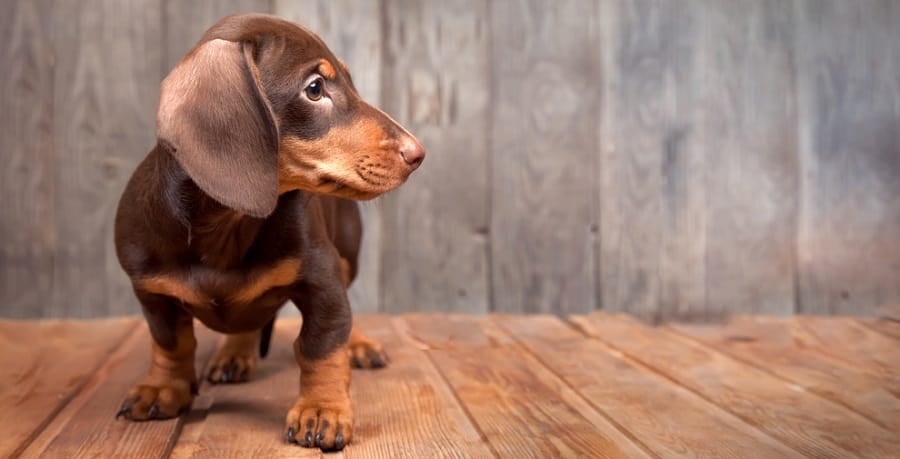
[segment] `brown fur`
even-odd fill
[[[314,34],[290,22],[266,15],[228,16],[212,26],[163,82],[157,119],[157,145],[135,171],[120,201],[114,229],[119,260],[132,282],[153,337],[153,363],[145,381],[131,392],[119,414],[137,420],[171,417],[188,407],[196,380],[192,357],[196,346],[190,324],[195,317],[214,330],[231,334],[212,362],[207,378],[214,382],[237,382],[251,376],[256,364],[255,346],[265,349],[259,330],[272,321],[278,309],[289,299],[300,307],[304,321],[294,349],[304,376],[301,397],[287,419],[289,429],[315,407],[318,438],[288,438],[305,445],[338,450],[352,438],[352,415],[348,392],[349,366],[378,367],[388,362],[380,345],[353,329],[346,288],[356,275],[362,225],[355,199],[370,199],[401,185],[424,158],[424,149],[408,131],[359,97],[347,69]]]

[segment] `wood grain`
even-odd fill
[[[698,2],[643,1],[637,2],[618,0],[601,3],[600,15],[603,102],[601,106],[599,169],[600,190],[595,204],[599,218],[598,268],[596,272],[601,308],[612,311],[626,311],[644,318],[657,320],[675,317],[704,317],[706,302],[706,172],[703,159],[703,126],[699,124],[701,109],[698,93],[701,89],[698,47],[701,43],[702,7]]]
[[[798,253],[800,289],[799,310],[805,313],[871,314],[881,305],[900,301],[900,245],[896,242],[900,229],[900,207],[896,204],[900,189],[900,19],[900,6],[893,0],[830,1],[805,0],[797,2],[797,77],[801,177]]]
[[[594,457],[647,457],[646,453],[636,445],[567,385],[487,319],[467,316],[411,315],[397,321],[404,327],[400,330],[423,345],[477,426],[499,457],[568,457],[579,455]]]
[[[896,339],[900,339],[900,321],[890,319],[880,319],[876,320],[866,320],[862,321],[863,325],[867,326],[885,335]]]
[[[482,313],[489,309],[489,277],[488,246],[490,153],[487,128],[491,101],[490,86],[490,27],[487,3],[479,0],[459,0],[440,2],[422,2],[411,0],[386,0],[381,15],[384,26],[383,76],[381,101],[386,112],[393,116],[420,140],[428,152],[425,162],[400,189],[380,199],[383,213],[381,276],[381,310],[389,312],[443,310]]]
[[[378,2],[361,2],[350,0],[274,0],[273,13],[283,18],[297,22],[318,34],[338,57],[344,61],[350,70],[354,85],[365,100],[376,107],[380,106],[382,83],[381,71],[383,42],[382,21]],[[382,233],[382,211],[378,201],[359,203],[363,219],[364,237],[358,265],[358,275],[348,292],[354,312],[379,312]]]
[[[819,346],[828,354],[860,367],[884,380],[895,393],[900,394],[900,347],[894,339],[883,335],[854,322],[835,317],[802,316],[795,319],[796,333]]]
[[[798,453],[790,449],[729,413],[596,340],[590,340],[555,318],[548,316],[495,316],[493,320],[595,407],[626,430],[644,446],[659,457],[743,457],[749,450],[759,457],[797,457]],[[666,346],[665,337],[661,337],[657,345]]]
[[[801,386],[805,389],[842,405],[889,429],[900,432],[900,402],[895,395],[900,389],[900,379],[895,387],[886,386],[881,379],[871,376],[858,367],[829,356],[827,348],[805,339],[802,335],[793,333],[790,326],[792,321],[751,317],[739,317],[722,326],[674,325],[676,331]]]
[[[298,334],[300,323],[295,319],[277,321],[269,356],[258,367],[254,380],[241,384],[211,385],[205,383],[195,405],[195,410],[185,424],[172,450],[171,457],[178,458],[215,457],[228,458],[251,457],[321,457],[321,452],[286,443],[283,438],[285,416],[299,394],[299,370],[295,361],[291,344]]]
[[[890,457],[900,449],[900,439],[893,433],[860,415],[828,400],[814,395],[795,384],[788,383],[754,367],[744,364],[725,355],[685,339],[669,339],[664,347],[659,345],[660,335],[666,332],[661,329],[653,329],[625,316],[595,313],[589,316],[572,316],[572,321],[588,335],[602,341],[650,367],[804,454],[812,457],[835,458],[856,455],[867,457]]]
[[[389,353],[392,363],[387,369],[375,371],[354,371],[351,387],[355,419],[354,441],[342,452],[344,457],[382,457],[391,458],[410,457],[491,457],[490,451],[455,400],[452,393],[424,354],[409,341],[393,330],[390,319],[384,316],[365,316],[358,324],[369,336],[380,341]],[[245,384],[205,386],[197,405],[203,406],[186,425],[172,453],[173,458],[210,457],[319,457],[321,452],[283,443],[284,416],[299,394],[298,369],[293,357],[292,344],[301,326],[297,319],[278,320],[271,353],[262,363],[255,380]]]
[[[197,2],[185,2],[177,0],[159,0],[162,2],[163,16],[164,39],[161,43],[164,50],[164,55],[161,69],[164,75],[170,71],[196,43],[207,29],[223,17],[231,14],[255,12],[260,13],[272,13],[272,5],[270,0],[216,0]]]
[[[567,0],[554,2],[552,9],[539,1],[491,2],[492,57],[491,158],[491,250],[492,310],[508,312],[555,312],[561,314],[593,310],[595,306],[594,261],[590,248],[593,242],[594,155],[599,96],[596,86],[600,71],[595,53],[597,11],[595,3]]]
[[[128,390],[143,379],[149,364],[150,344],[151,337],[145,324],[141,324],[137,330],[131,333],[124,343],[109,354],[106,363],[96,371],[84,387],[23,453],[23,458],[44,457],[111,457],[158,458],[167,457],[186,417],[162,421],[144,422],[134,422],[116,418],[115,415]],[[201,326],[195,326],[198,343],[196,355],[199,369],[211,357],[215,344],[215,335]]]
[[[706,303],[698,310],[685,311],[683,318],[721,316],[734,312],[787,315],[793,313],[795,301],[795,254],[798,172],[794,71],[794,38],[793,3],[776,0],[764,0],[749,2],[724,2],[705,0],[700,3],[703,9],[702,22],[703,38],[697,47],[703,70],[695,77],[703,87],[701,105],[700,146],[703,151],[707,208],[705,261]]]
[[[75,316],[98,316],[139,310],[130,285],[116,258],[113,246],[113,220],[119,197],[134,167],[146,155],[155,140],[155,112],[162,55],[160,51],[161,21],[159,2],[155,0],[93,0],[88,2],[60,2],[53,9],[54,46],[56,51],[53,108],[54,125],[53,134],[55,173],[55,219],[58,244],[53,263],[53,297],[48,314]]]
[[[0,174],[0,193],[3,209],[0,213],[0,314],[7,317],[38,317],[46,314],[53,290],[53,255],[57,245],[55,197],[55,168],[52,137],[53,125],[53,103],[54,59],[51,22],[53,2],[48,0],[4,2],[0,22],[0,59],[5,69],[0,75],[0,154],[5,164]]]
[[[460,458],[493,457],[491,450],[429,358],[406,334],[399,333],[393,325],[393,320],[386,316],[366,316],[357,322],[366,334],[384,345],[391,359],[390,367],[377,371],[354,371],[351,389],[356,419],[356,436],[353,446],[344,452],[345,457],[421,458],[426,457]]]
[[[32,322],[0,320],[0,368],[4,369],[0,382],[4,389],[0,394],[0,412],[15,413],[16,422],[4,426],[4,434],[0,439],[0,457],[15,457],[25,448],[84,385],[117,345],[137,327],[138,321],[132,318],[91,322],[53,321]]]

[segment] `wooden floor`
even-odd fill
[[[888,319],[740,317],[723,325],[650,327],[623,316],[599,314],[572,317],[568,322],[546,316],[449,316],[445,315],[359,316],[360,327],[384,343],[393,361],[385,370],[353,372],[352,393],[356,416],[356,435],[350,447],[332,456],[398,458],[461,457],[804,457],[900,457],[900,322]],[[145,373],[149,355],[148,331],[138,318],[93,321],[0,322],[0,361],[7,370],[0,378],[0,457],[320,457],[321,453],[282,442],[283,418],[298,393],[298,374],[289,344],[299,329],[299,320],[279,320],[271,354],[262,364],[256,380],[242,385],[203,386],[191,413],[178,420],[134,423],[113,417],[124,394]],[[201,329],[199,361],[209,359],[220,337]]]

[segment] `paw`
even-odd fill
[[[245,382],[252,378],[258,363],[257,355],[260,331],[227,335],[224,343],[212,359],[207,374],[208,381],[215,384],[220,383],[230,383]]]
[[[195,390],[196,384],[183,379],[173,379],[160,384],[141,384],[131,389],[116,415],[116,419],[123,416],[127,419],[137,421],[160,419],[166,419],[178,416],[190,408]]]
[[[226,346],[219,350],[211,361],[207,375],[207,380],[213,384],[224,383],[236,383],[249,381],[252,377],[257,367],[258,362],[258,358],[255,353],[255,348],[249,352],[238,349],[230,348]]]
[[[353,368],[376,369],[386,367],[389,361],[388,357],[382,346],[377,342],[369,340],[361,340],[359,341],[351,341],[348,345],[348,351],[350,363]]]
[[[288,414],[286,422],[285,440],[289,443],[294,443],[304,447],[317,447],[325,451],[334,451],[343,449],[350,441],[352,437],[352,413],[349,400],[341,404],[327,404],[305,399],[302,396]]]

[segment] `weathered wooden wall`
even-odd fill
[[[733,312],[866,314],[885,303],[900,302],[900,2],[889,0],[562,0],[558,1],[246,0],[187,2],[172,0],[0,0],[0,156],[4,163],[0,185],[0,315],[17,317],[131,314],[139,311],[113,254],[111,224],[117,199],[133,168],[152,146],[159,81],[210,24],[225,14],[244,11],[272,12],[315,29],[349,65],[362,95],[408,126],[430,150],[426,163],[403,188],[363,207],[367,228],[362,273],[350,297],[360,311],[508,311],[574,313],[602,308],[652,318],[708,318]]]

